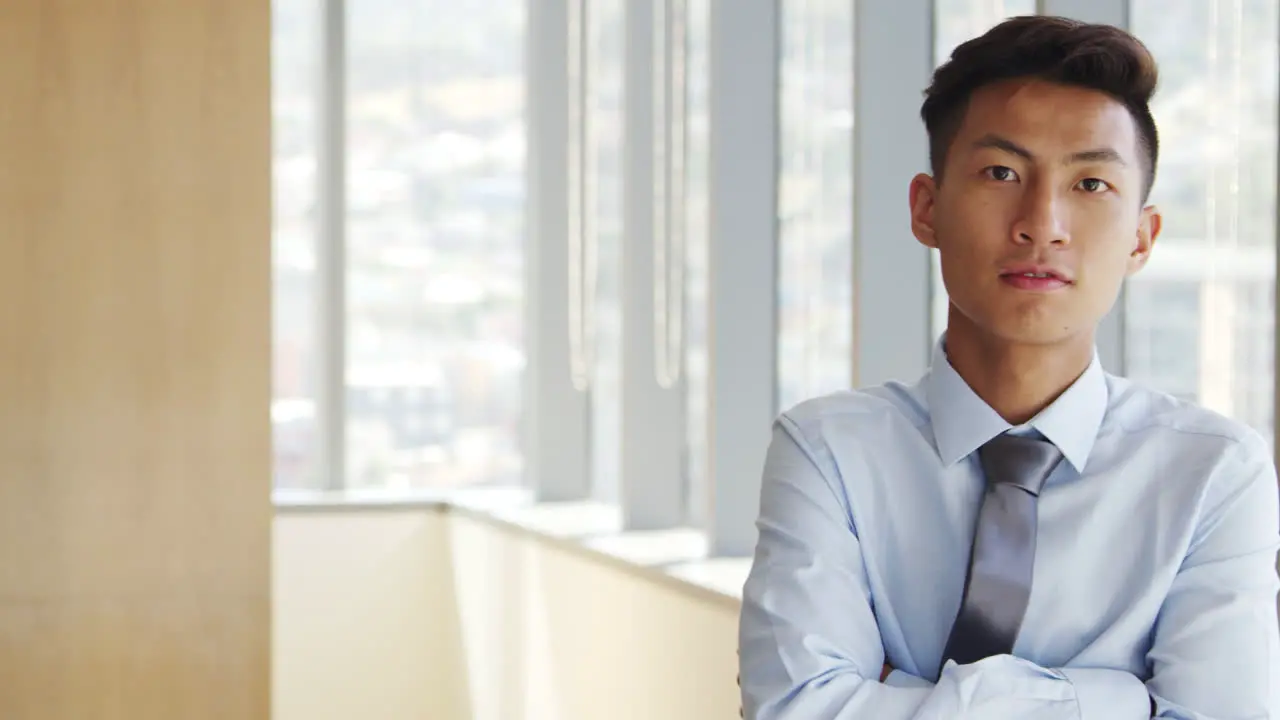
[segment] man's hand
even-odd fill
[[[882,672],[880,679],[880,683],[884,683],[893,670],[893,668],[886,662],[883,667]]]

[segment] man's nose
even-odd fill
[[[1050,189],[1031,187],[1024,197],[1019,216],[1013,230],[1015,242],[1026,244],[1061,245],[1067,244],[1070,240],[1065,221],[1063,202]]]

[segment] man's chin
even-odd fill
[[[1046,317],[1030,318],[1024,316],[1016,318],[1002,317],[993,317],[981,322],[976,322],[966,328],[963,324],[953,330],[949,328],[948,333],[966,334],[973,333],[979,336],[980,342],[989,343],[993,342],[1010,345],[1037,346],[1059,346],[1080,340],[1082,333],[1074,323],[1065,323],[1058,319]]]
[[[1060,347],[1080,340],[1081,332],[1070,327],[1064,327],[1062,323],[1047,323],[1041,326],[1016,325],[998,329],[992,334],[1010,345],[1050,347]]]
[[[1044,302],[1009,304],[996,302],[992,307],[990,302],[981,304],[971,312],[953,304],[948,317],[947,330],[949,337],[962,336],[981,343],[994,342],[1015,345],[1041,345],[1048,346],[1068,344],[1088,335],[1089,329],[1097,325],[1079,317],[1079,313],[1070,313],[1059,303]]]

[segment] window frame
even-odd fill
[[[761,468],[776,412],[779,95],[782,0],[710,0],[709,123],[708,449],[705,530],[712,556],[749,556],[754,550]],[[919,92],[934,71],[934,0],[848,0],[854,3],[853,258],[853,386],[914,379],[927,368],[933,342],[933,272],[926,249],[915,242],[906,226],[905,189],[914,173],[927,170],[927,141],[919,116]],[[572,142],[582,140],[583,87],[574,80],[586,39],[569,33],[590,0],[526,0],[526,229],[524,241],[526,369],[524,373],[522,435],[526,487],[537,502],[590,500],[590,399],[573,378],[570,238],[582,228],[572,215],[583,194],[582,159]],[[669,194],[668,168],[655,153],[655,141],[671,146],[672,118],[654,93],[660,79],[653,72],[661,38],[672,33],[672,9],[685,7],[683,0],[661,0],[661,4],[627,2],[623,158],[623,398],[622,477],[618,502],[628,530],[672,528],[686,523],[684,382],[664,382],[657,359],[655,271],[661,243],[670,239],[657,226],[676,204]],[[317,184],[318,478],[324,491],[343,492],[346,460],[346,0],[321,0],[321,69]],[[1129,28],[1130,0],[1038,0],[1035,10]],[[1098,329],[1099,354],[1110,371],[1124,373],[1124,296]],[[1275,291],[1275,317],[1280,319],[1280,293]],[[1280,381],[1270,402],[1280,407]],[[1280,373],[1280,352],[1274,352],[1274,373]],[[1280,278],[1280,252],[1273,253]]]

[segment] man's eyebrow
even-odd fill
[[[973,143],[975,148],[991,148],[1004,151],[1023,158],[1030,161],[1035,159],[1033,154],[1029,150],[1006,138],[993,134],[986,134]]]
[[[1114,149],[1109,147],[1102,147],[1074,153],[1067,158],[1066,164],[1099,162],[1108,163],[1114,163],[1125,167],[1127,164],[1122,155]]]
[[[1110,147],[1101,147],[1073,153],[1064,159],[1064,164],[1093,163],[1100,162],[1118,164],[1122,166],[1127,166],[1127,162],[1118,151]],[[1032,152],[1011,140],[994,134],[986,134],[973,143],[975,148],[990,148],[1003,151],[1030,161],[1037,159]]]

